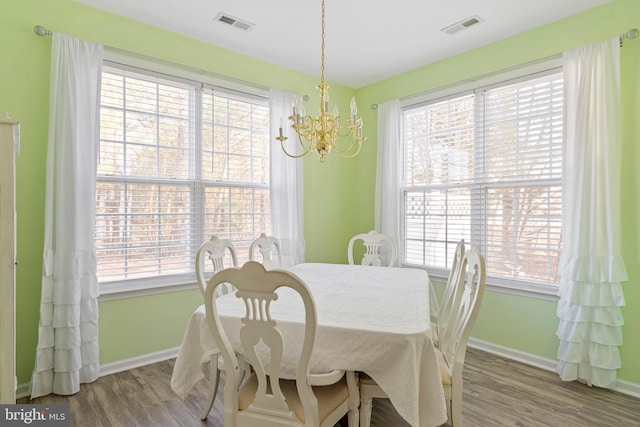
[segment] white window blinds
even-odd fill
[[[404,110],[404,179],[402,188],[404,219],[403,229],[404,263],[411,265],[420,265],[443,271],[449,268],[458,241],[463,238],[467,243],[480,245],[486,255],[488,275],[498,281],[555,284],[557,263],[560,254],[563,96],[562,73],[552,72],[475,90],[469,93]]]
[[[195,253],[200,244],[215,234],[238,244],[238,255],[243,257],[249,244],[259,233],[271,230],[269,198],[268,100],[219,90],[203,89],[201,84],[113,66],[104,68],[101,99],[100,144],[96,204],[96,247],[98,258],[98,275],[101,283],[139,279],[193,276]]]

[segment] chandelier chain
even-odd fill
[[[322,19],[321,30],[322,28],[321,35],[321,84],[324,84],[325,56],[325,0],[322,0]]]
[[[321,81],[318,87],[320,98],[320,105],[319,114],[316,118],[306,114],[304,106],[300,105],[299,97],[295,97],[293,102],[292,115],[287,118],[291,121],[291,127],[296,135],[298,148],[295,153],[289,153],[284,144],[289,138],[284,134],[282,124],[279,128],[279,134],[276,138],[279,142],[284,153],[288,156],[294,158],[299,158],[314,150],[317,154],[320,162],[324,162],[328,154],[333,150],[337,152],[344,157],[355,157],[360,151],[366,137],[362,135],[362,119],[357,116],[357,109],[355,98],[351,99],[349,117],[340,117],[336,104],[332,112],[329,108],[329,88],[325,83],[325,0],[321,1]],[[349,138],[343,145],[338,142],[339,138]]]

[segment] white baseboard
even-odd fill
[[[505,347],[489,342],[472,338],[470,338],[468,342],[468,346],[474,348],[493,354],[506,358],[514,360],[549,371],[554,371],[557,364],[557,361],[517,350],[511,348]]]
[[[617,380],[617,384],[614,390],[619,392],[625,394],[640,398],[640,384],[635,383],[623,380]]]
[[[474,348],[503,357],[553,372],[555,372],[558,360],[550,359],[524,352],[477,339],[469,338],[468,346]],[[640,384],[618,379],[616,386],[612,390],[625,394],[640,398]]]
[[[100,377],[109,375],[139,367],[163,361],[177,357],[180,347],[171,348],[148,354],[101,365]]]
[[[30,391],[29,389],[30,383],[21,383],[23,384],[18,384],[16,391],[16,399],[20,399],[31,396],[30,395]]]
[[[176,347],[164,350],[118,361],[101,365],[100,376],[101,377],[143,366],[163,361],[177,357],[180,347]],[[16,398],[18,399],[28,397],[30,396],[30,383],[23,383],[18,385],[16,392]]]

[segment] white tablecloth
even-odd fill
[[[363,371],[372,377],[385,391],[399,414],[413,426],[426,427],[442,425],[447,419],[445,402],[434,347],[431,340],[429,310],[429,278],[425,271],[416,269],[326,264],[300,264],[289,269],[302,278],[312,291],[317,310],[318,325],[311,364],[312,373],[335,369]],[[200,366],[202,355],[216,346],[207,325],[204,305],[191,315],[174,369],[171,387],[183,399],[195,384],[204,377]],[[300,317],[284,294],[272,306],[280,328],[294,328]],[[244,314],[244,304],[232,295],[228,295],[217,301],[221,316],[239,317]],[[296,366],[290,366],[291,378]]]

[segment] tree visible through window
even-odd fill
[[[522,79],[518,82],[477,89],[470,93],[404,110],[403,225],[404,263],[411,265],[425,266],[438,270],[448,270],[458,241],[463,238],[468,244],[480,245],[486,256],[488,275],[499,280],[546,284],[557,284],[556,270],[561,248],[561,204],[563,97],[562,74],[556,72]]]
[[[201,243],[215,234],[233,241],[238,247],[238,254],[242,261],[249,244],[257,235],[271,229],[269,197],[269,154],[268,135],[269,117],[267,100],[216,89],[203,89],[202,85],[114,67],[105,67],[102,81],[99,159],[96,198],[96,248],[98,259],[98,275],[101,283],[124,280],[193,275],[195,252]]]

